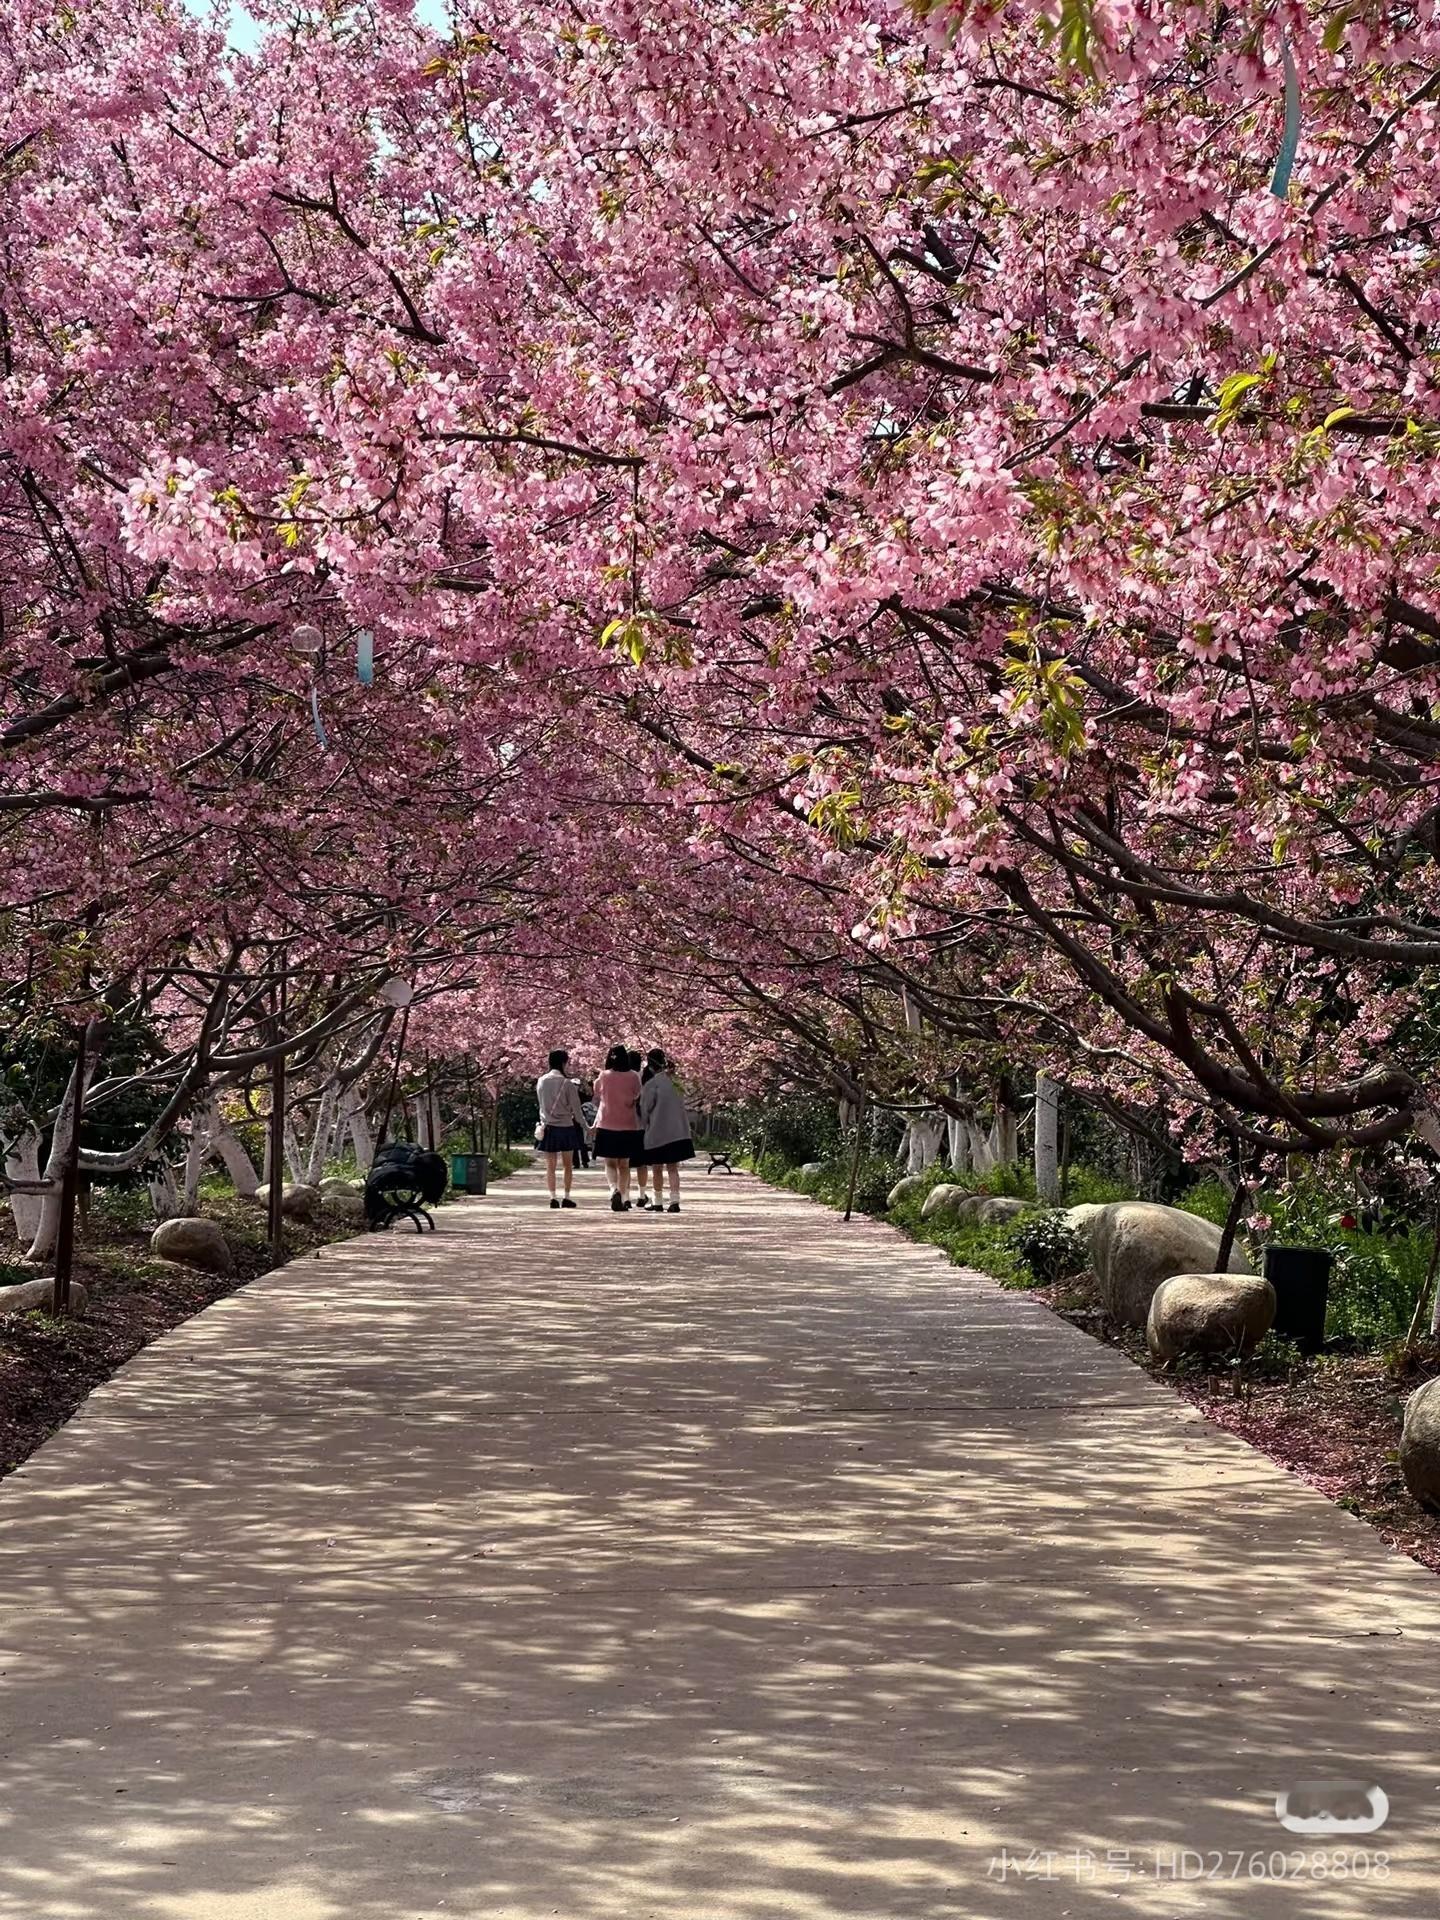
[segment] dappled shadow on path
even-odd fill
[[[1106,1915],[1416,1916],[1434,1897],[1437,1705],[1430,1650],[1440,1619],[1431,1577],[1061,1321],[891,1235],[737,1180],[713,1183],[678,1220],[584,1212],[555,1217],[527,1181],[443,1214],[436,1239],[341,1246],[270,1277],[148,1349],[0,1492],[0,1911],[38,1920],[405,1920],[416,1917],[715,1920]],[[1373,1778],[1392,1798],[1387,1880],[1289,1879],[1302,1844],[1275,1824],[1274,1794],[1298,1781]]]

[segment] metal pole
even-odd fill
[[[281,1052],[272,1065],[270,1132],[270,1178],[268,1194],[268,1227],[272,1258],[278,1266],[283,1260],[283,1209],[285,1166],[284,1130],[286,1087],[285,1058]]]
[[[284,1050],[278,1052],[272,1066],[269,1147],[270,1172],[267,1212],[267,1220],[272,1260],[278,1266],[284,1259],[283,1227],[283,1207],[285,1172],[285,1132],[286,1068]],[[277,991],[277,1013],[274,1025],[274,1038],[277,1048],[284,1039],[285,986],[283,975]]]
[[[472,1154],[479,1154],[475,1090],[472,1057],[468,1052],[465,1057],[467,1097],[469,1116],[469,1129]]]
[[[859,1092],[855,1133],[855,1143],[851,1166],[844,1219],[847,1223],[851,1218],[857,1182],[863,1135],[864,1105],[864,1091],[862,1086]]]
[[[76,1061],[70,1139],[66,1146],[60,1184],[60,1204],[51,1310],[57,1316],[69,1315],[75,1234],[75,1218],[78,1184],[80,1145],[79,1138],[90,1036],[89,1025],[82,1030]]]

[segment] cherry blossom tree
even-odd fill
[[[1435,30],[1428,17],[1241,7],[1217,20],[1170,7],[930,15],[829,0],[791,9],[534,5],[433,31],[406,9],[256,10],[268,38],[246,57],[176,7],[131,15],[99,0],[59,16],[25,3],[6,24],[1,472],[7,934],[29,1004],[78,1022],[102,992],[120,1004],[238,939],[332,960],[347,1019],[400,952],[451,968],[454,991],[510,1005],[527,1048],[548,1016],[696,1032],[708,1056],[787,1057],[847,1088],[972,1111],[999,1052],[1120,1106],[1142,1094],[1268,1146],[1315,1150],[1431,1129],[1424,986],[1434,962],[1435,742]],[[1301,144],[1278,193],[1286,47],[1300,77]],[[182,1100],[207,1079],[192,1009]],[[225,1041],[215,1059],[263,1066],[264,1045]]]

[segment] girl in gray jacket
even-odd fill
[[[668,1175],[669,1196],[668,1213],[680,1213],[680,1165],[695,1156],[689,1121],[683,1098],[672,1077],[673,1066],[661,1049],[652,1049],[647,1057],[647,1070],[641,1092],[639,1115],[645,1138],[645,1166],[641,1171],[642,1190],[646,1170],[653,1169],[653,1212],[662,1211],[662,1183]]]

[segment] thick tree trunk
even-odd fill
[[[437,1101],[433,1090],[427,1089],[417,1096],[413,1104],[416,1143],[425,1151],[436,1151],[442,1134]]]
[[[4,1171],[7,1177],[19,1180],[37,1180],[41,1177],[40,1164],[41,1133],[32,1123],[26,1122],[21,1131],[4,1141]],[[17,1240],[23,1248],[33,1240],[40,1222],[42,1196],[30,1193],[10,1193],[9,1199]]]
[[[358,1169],[362,1175],[367,1174],[374,1160],[374,1136],[369,1117],[363,1102],[358,1102],[349,1114],[349,1129]]]
[[[210,1150],[210,1138],[207,1112],[197,1112],[192,1119],[185,1164],[181,1209],[186,1217],[192,1217],[199,1212],[198,1190],[201,1178]]]
[[[335,1126],[335,1116],[340,1097],[338,1086],[327,1085],[322,1093],[305,1171],[307,1184],[318,1185],[324,1174],[324,1168]]]
[[[963,1121],[968,1147],[969,1164],[975,1173],[982,1176],[992,1170],[996,1164],[990,1138],[972,1118]]]
[[[212,1104],[208,1118],[211,1152],[219,1159],[231,1181],[237,1195],[244,1197],[254,1197],[259,1183],[255,1168],[248,1153],[239,1139],[220,1115],[218,1108]]]
[[[303,1184],[305,1179],[305,1157],[302,1153],[291,1115],[287,1111],[284,1122],[284,1150],[288,1170],[287,1177],[290,1184]]]
[[[55,1119],[44,1175],[52,1184],[51,1191],[41,1197],[41,1204],[27,1258],[36,1263],[48,1263],[54,1256],[59,1229],[61,1208],[61,1184],[78,1121],[77,1109],[84,1096],[80,1081],[80,1067],[78,1061],[71,1073]],[[85,1069],[85,1086],[93,1075],[94,1058],[91,1054]]]
[[[1018,1128],[1015,1114],[1008,1107],[999,1107],[996,1112],[987,1140],[987,1149],[990,1159],[990,1165],[995,1168],[1013,1165],[1018,1157]]]
[[[1059,1087],[1043,1073],[1037,1073],[1035,1088],[1035,1112],[1034,1145],[1036,1190],[1040,1198],[1052,1205],[1058,1204],[1060,1196],[1059,1138]]]
[[[945,1135],[944,1118],[938,1113],[932,1112],[912,1117],[908,1120],[904,1144],[906,1170],[910,1174],[917,1174],[926,1170],[938,1158]]]
[[[175,1180],[173,1168],[168,1159],[162,1156],[146,1176],[153,1215],[157,1221],[163,1221],[177,1216],[181,1209],[181,1196]]]

